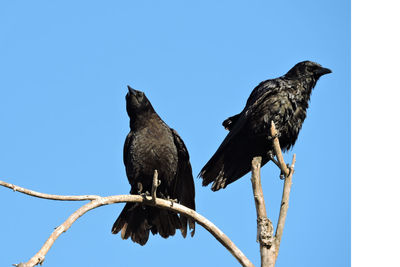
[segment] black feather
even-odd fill
[[[295,65],[288,73],[281,77],[261,82],[258,86],[253,89],[242,112],[227,119],[223,122],[223,126],[230,131],[215,153],[202,169],[199,176],[203,178],[203,187],[213,182],[212,190],[217,191],[240,178],[250,171],[252,157],[262,156],[262,166],[268,162],[267,152],[272,151],[272,144],[269,138],[269,130],[272,119],[278,131],[280,144],[284,151],[290,149],[296,142],[299,132],[306,117],[306,112],[312,90],[321,76],[331,72],[329,69],[324,68],[318,64],[310,61],[304,61]]]
[[[130,131],[125,140],[123,156],[127,175],[131,188],[130,194],[137,194],[151,192],[154,170],[158,170],[158,177],[161,183],[157,189],[157,197],[176,199],[180,203],[195,210],[195,192],[191,166],[188,152],[182,140],[176,131],[168,127],[157,114],[144,93],[133,89],[128,86],[129,91],[126,96],[127,112],[130,118]],[[187,230],[188,218],[170,211],[164,210],[154,207],[144,206],[132,203],[127,203],[112,228],[112,234],[120,232],[123,239],[131,238],[133,242],[143,245],[148,241],[150,231],[154,234],[159,234],[165,238],[174,235],[177,229],[181,230],[183,236],[186,236]],[[189,227],[194,234],[194,221],[189,219]]]

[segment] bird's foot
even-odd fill
[[[287,168],[288,168],[289,172],[287,176],[284,174],[282,170],[281,171],[280,175],[280,179],[283,180],[288,176],[289,176],[292,170],[290,164],[286,164]]]
[[[136,185],[137,194],[140,195],[142,195],[143,187],[142,183],[140,182],[139,181]],[[135,194],[134,190],[132,189],[134,188],[132,188],[130,193],[133,194]]]
[[[170,201],[171,203],[171,207],[172,207],[174,203],[178,203],[178,200],[177,199],[173,199],[169,197],[171,196],[167,196],[166,200]]]
[[[162,198],[166,200],[171,202],[171,206],[173,206],[173,203],[179,203],[177,199],[173,199],[168,195],[164,195],[163,193],[159,192],[159,193],[161,197]]]
[[[150,192],[148,191],[144,191],[146,192],[140,192],[139,195],[143,197],[146,197],[151,196]]]

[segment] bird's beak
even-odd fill
[[[129,94],[136,95],[136,90],[135,90],[131,87],[129,85],[127,86],[128,88]]]
[[[320,76],[327,74],[332,73],[332,71],[330,69],[326,68],[321,68],[317,70],[317,74]]]

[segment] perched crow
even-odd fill
[[[157,170],[160,184],[157,190],[157,197],[175,199],[180,203],[195,210],[195,192],[191,166],[188,152],[182,140],[176,131],[172,129],[160,118],[143,92],[135,90],[128,86],[128,92],[126,96],[126,102],[127,112],[130,118],[130,131],[125,140],[123,156],[126,172],[131,188],[130,194],[144,194],[151,191],[154,171]],[[130,237],[134,242],[145,245],[149,237],[149,230],[154,234],[159,233],[162,237],[166,238],[175,234],[176,229],[180,229],[183,236],[186,237],[188,221],[193,237],[196,222],[186,217],[164,209],[131,203],[127,203],[112,228],[112,233],[115,234],[121,231],[121,236],[124,240]]]
[[[239,179],[251,170],[251,162],[253,157],[262,156],[262,166],[268,162],[273,152],[272,143],[269,137],[271,121],[274,121],[279,137],[280,144],[284,152],[294,145],[305,118],[312,90],[321,76],[332,72],[330,70],[310,61],[304,61],[297,64],[283,76],[278,78],[264,81],[254,88],[242,112],[225,120],[222,124],[229,132],[216,152],[201,170],[199,176],[203,178],[203,187],[213,182],[211,190],[216,191]]]

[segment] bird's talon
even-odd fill
[[[289,176],[291,174],[292,170],[291,166],[289,165],[291,164],[286,164],[289,171],[288,175],[286,176]]]
[[[286,164],[287,168],[288,168],[289,172],[287,176],[282,172],[284,171],[281,171],[280,175],[280,179],[283,180],[291,174],[292,170],[290,164]]]
[[[140,196],[145,197],[146,197],[150,196],[150,194],[147,190],[146,192],[140,193]]]
[[[177,199],[173,199],[168,197],[167,200],[169,200],[171,203],[171,207],[175,204],[173,203],[178,203],[178,200]]]
[[[177,203],[179,201],[177,199],[173,199],[169,197],[171,196],[167,196],[166,199],[166,200],[170,200],[169,201]]]

